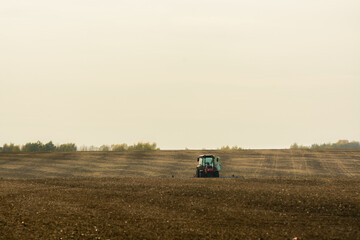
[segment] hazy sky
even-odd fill
[[[34,141],[61,143],[74,142],[79,146],[145,141],[156,142],[162,149],[201,148],[216,148],[225,145],[236,145],[247,148],[284,148],[295,142],[306,145],[314,143],[333,142],[341,139],[360,140],[360,0],[354,0],[205,0],[125,0],[63,0],[59,1],[37,0],[17,0],[13,1],[0,1],[0,144],[11,142],[18,144]]]

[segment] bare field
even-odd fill
[[[206,152],[221,156],[223,165],[222,176],[242,176],[238,178],[194,179],[195,157],[204,152],[196,151],[110,152],[42,153],[0,153],[0,239],[290,239],[301,236],[305,239],[360,239],[360,150],[330,150],[322,151],[300,150],[247,150],[231,152],[211,151]]]
[[[300,236],[306,239],[360,239],[360,178],[280,179],[193,179],[159,178],[128,178],[61,178],[0,180],[0,239],[287,239]]]
[[[223,168],[220,176],[229,176],[233,175],[253,178],[276,177],[360,177],[360,150],[245,150],[241,151],[163,151],[141,152],[85,152],[63,153],[0,153],[0,178],[31,178],[54,177],[169,177],[191,177],[195,174],[196,158],[199,154],[209,153],[221,156]]]

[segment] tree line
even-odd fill
[[[360,149],[360,144],[358,141],[340,140],[335,143],[331,143],[315,144],[310,145],[312,146],[307,146],[299,145],[296,143],[292,144],[290,147],[290,149]]]
[[[91,146],[82,146],[80,147],[80,151],[104,151],[102,152],[111,151],[119,152],[124,151],[149,151],[160,150],[160,148],[158,148],[156,143],[151,143],[147,142],[143,143],[144,142],[139,142],[137,143],[132,145],[128,145],[125,143],[120,144],[104,145],[99,146],[101,147]]]
[[[47,142],[49,143],[43,144],[42,142],[38,141],[36,142],[30,142],[23,145],[22,146],[13,144],[13,143],[8,144],[4,144],[3,147],[0,147],[0,152],[72,152],[77,151],[77,147],[76,144],[72,143],[61,144],[59,145],[54,145],[52,141]]]
[[[64,152],[87,151],[143,151],[160,150],[155,143],[150,143],[146,142],[146,143],[139,142],[135,144],[131,145],[124,144],[102,145],[99,147],[92,146],[88,147],[87,146],[83,146],[79,149],[75,143],[68,143],[64,144],[56,145],[51,141],[47,143],[43,144],[42,142],[38,141],[36,142],[29,142],[24,145],[20,146],[13,143],[8,144],[4,144],[3,147],[0,147],[0,152]]]
[[[228,145],[224,145],[226,146],[223,146],[219,149],[217,149],[223,151],[238,150],[243,150],[243,148],[236,146],[236,145],[231,147]]]

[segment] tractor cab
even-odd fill
[[[212,166],[212,167],[214,166],[214,162],[215,158],[213,155],[203,155],[198,157],[198,165],[205,167],[208,166]]]
[[[219,172],[221,168],[220,162],[220,158],[213,155],[202,155],[197,158],[198,165],[197,163],[196,177],[219,177]]]

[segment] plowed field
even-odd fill
[[[316,179],[311,180],[277,179],[209,179],[121,178],[56,178],[49,179],[5,180],[0,181],[0,239],[261,239],[286,239],[300,236],[306,239],[360,239],[360,180],[350,179]]]
[[[195,151],[173,151],[106,153],[74,153],[0,154],[0,239],[291,239],[296,236],[305,239],[360,239],[360,191],[359,162],[360,151],[341,150],[337,151],[248,150],[233,152],[211,152],[222,157],[223,167],[222,176],[240,175],[240,178],[193,179],[195,165],[194,158],[202,152]]]
[[[360,150],[325,150],[321,151],[309,150],[244,150],[242,151],[165,151],[141,152],[86,152],[64,153],[0,153],[0,177],[7,178],[73,177],[172,177],[192,177],[195,173],[196,159],[199,154],[210,153],[221,157],[223,168],[220,176],[242,176],[246,178],[289,177],[295,178],[300,177],[360,177]]]

